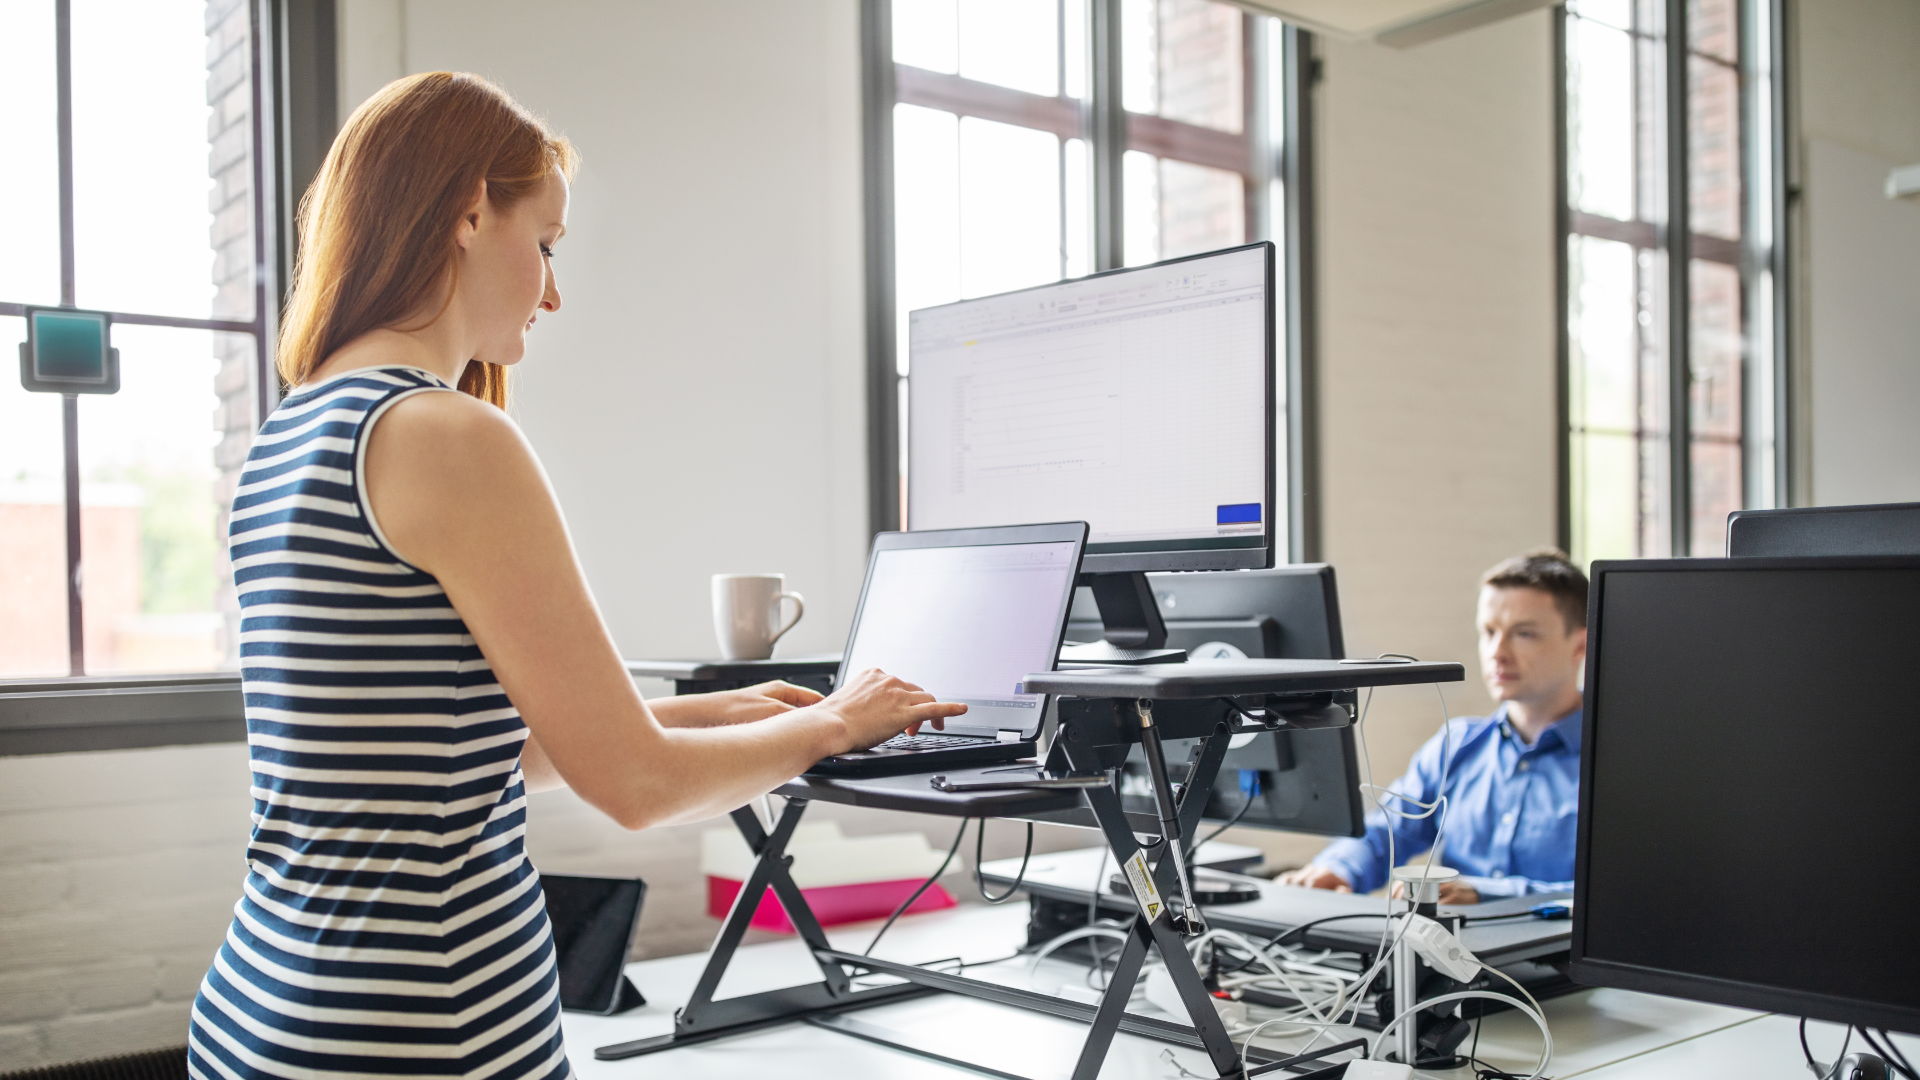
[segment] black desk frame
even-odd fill
[[[799,1021],[1011,1080],[1027,1078],[917,1047],[897,1033],[844,1015],[849,1011],[945,991],[1090,1024],[1072,1074],[1073,1080],[1097,1078],[1116,1034],[1121,1031],[1204,1051],[1219,1077],[1249,1077],[1282,1069],[1311,1070],[1302,1080],[1337,1077],[1345,1065],[1323,1060],[1352,1043],[1287,1058],[1249,1046],[1244,1074],[1240,1056],[1167,910],[1150,921],[1135,913],[1107,987],[1097,1004],[1088,1004],[913,965],[834,950],[792,877],[786,848],[813,795],[857,803],[859,779],[791,783],[780,790],[788,804],[769,834],[750,806],[730,815],[757,859],[738,893],[690,1000],[677,1011],[673,1033],[597,1048],[595,1057],[604,1061],[644,1055]],[[1279,699],[1260,698],[1242,707],[1225,699],[1139,701],[1121,698],[1061,698],[1059,728],[1046,764],[1053,775],[1111,775],[1141,734],[1136,708],[1150,709],[1162,739],[1197,739],[1175,802],[1182,837],[1192,838],[1232,735],[1284,727],[1285,709],[1248,713]],[[929,802],[921,812],[1093,825],[1102,833],[1117,867],[1144,850],[1158,849],[1151,875],[1163,898],[1179,897],[1183,891],[1169,843],[1155,835],[1144,848],[1134,831],[1142,819],[1124,812],[1117,789],[1111,785],[1076,791],[1082,806],[1063,812],[1060,792],[1035,793],[1029,815],[999,793],[998,809],[983,816],[963,801]],[[777,896],[822,973],[818,982],[724,999],[713,997],[767,889]],[[1191,1020],[1190,1025],[1129,1013],[1126,1008],[1149,949],[1157,950]],[[858,989],[853,981],[866,975],[888,975],[902,982]],[[1317,694],[1308,703],[1323,706]]]

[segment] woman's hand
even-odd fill
[[[657,720],[665,727],[719,727],[762,720],[823,701],[823,696],[814,690],[777,680],[729,691],[683,695],[651,700],[649,704]]]
[[[904,731],[917,734],[921,724],[931,723],[937,730],[943,728],[945,718],[963,715],[968,710],[964,704],[936,701],[935,696],[914,685],[874,668],[856,674],[818,705],[816,709],[836,715],[845,727],[845,745],[840,752],[868,749]]]

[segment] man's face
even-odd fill
[[[1477,605],[1482,676],[1494,700],[1550,703],[1576,683],[1584,663],[1586,627],[1570,629],[1547,591],[1525,587],[1504,588],[1482,587]]]

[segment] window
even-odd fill
[[[0,100],[8,101],[15,153],[0,174],[0,251],[0,346],[24,340],[26,308],[64,306],[111,312],[113,345],[121,352],[122,389],[113,396],[31,394],[11,378],[0,380],[0,598],[0,677],[215,670],[237,666],[237,614],[223,540],[233,485],[272,386],[264,377],[271,301],[259,268],[265,265],[260,56],[255,6],[236,0],[0,0]]]
[[[1775,152],[1772,6],[1759,0],[1572,0],[1563,14],[1565,81],[1567,478],[1564,530],[1576,559],[1723,554],[1726,516],[1736,509],[1784,504],[1779,392],[1785,344],[1774,287],[1782,255],[1773,241],[1781,214]]]
[[[1263,239],[1281,240],[1288,209],[1286,179],[1300,155],[1287,153],[1289,65],[1282,60],[1307,37],[1277,22],[1213,0],[867,0],[869,183],[885,187],[887,209],[870,208],[870,290],[884,326],[870,326],[869,347],[876,360],[872,386],[875,529],[898,527],[906,480],[904,423],[909,361],[905,331],[910,310]]]

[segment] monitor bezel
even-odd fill
[[[1130,549],[1124,544],[1087,544],[1082,559],[1082,573],[1113,573],[1250,569],[1268,569],[1275,565],[1280,543],[1275,514],[1278,488],[1277,467],[1278,374],[1276,246],[1269,240],[1168,259],[1145,265],[1120,268],[910,311],[907,318],[917,313],[1000,298],[1102,278],[1153,271],[1170,266],[1258,249],[1263,253],[1264,286],[1267,296],[1263,316],[1265,393],[1263,529],[1259,544],[1240,547],[1179,547],[1157,550]],[[905,447],[908,473],[907,494],[900,511],[908,532],[914,529],[911,511],[913,457],[910,443]],[[912,407],[912,363],[907,374],[909,411]],[[1157,546],[1181,541],[1146,541]],[[911,330],[908,345],[911,355]]]
[[[1730,571],[1920,569],[1920,556],[1787,556],[1775,557],[1597,560],[1591,566],[1583,697],[1583,748],[1580,765],[1574,905],[1571,921],[1569,977],[1581,984],[1617,988],[1846,1024],[1920,1033],[1920,1010],[1828,994],[1794,990],[1586,956],[1594,767],[1598,747],[1596,726],[1601,617],[1606,586],[1614,573]],[[1792,948],[1792,942],[1757,943],[1756,948]]]
[[[884,551],[920,548],[984,546],[1072,542],[1079,557],[1084,560],[1088,524],[1082,521],[922,531],[889,531],[874,535],[859,598],[842,652],[842,662],[835,678],[835,687],[845,686],[849,673],[848,666],[878,559]],[[1053,653],[1056,662],[1063,644],[1075,589],[1070,582],[1056,616],[1058,628]],[[963,716],[946,722],[944,732],[992,737],[1000,730],[996,727],[969,725]],[[1043,694],[1030,729],[1022,729],[1026,740],[1039,737],[1052,696]],[[1073,579],[1077,581],[1084,567],[1077,565]]]

